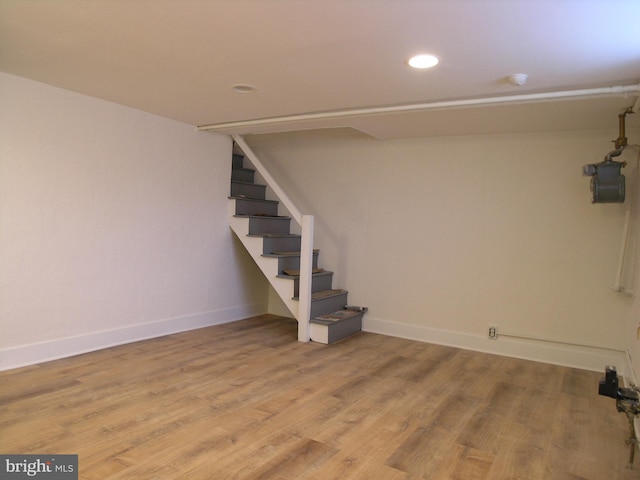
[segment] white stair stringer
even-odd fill
[[[258,236],[248,236],[249,228],[249,218],[236,216],[232,213],[229,221],[230,227],[254,260],[294,318],[298,321],[299,302],[293,299],[293,281],[290,279],[278,277],[278,265],[279,263],[277,258],[263,256],[263,238]],[[231,200],[233,210],[235,207],[235,200]]]

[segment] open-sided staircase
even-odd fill
[[[255,170],[245,164],[246,158],[240,149],[235,145],[232,163],[232,170],[230,194],[230,226],[257,264],[294,317],[301,323],[299,303],[301,258],[301,234],[292,233],[291,217],[279,215],[279,201],[266,199],[267,186],[255,183]],[[347,300],[348,294],[346,290],[333,288],[333,272],[318,267],[319,250],[314,249],[312,259],[311,292],[311,304],[309,318],[309,330],[311,340],[321,343],[332,343],[360,331],[362,324],[362,317],[367,308],[349,306]]]

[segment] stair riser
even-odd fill
[[[255,200],[235,199],[235,214],[240,215],[253,215],[260,214],[277,216],[278,212],[278,204],[273,202]]]
[[[278,258],[278,275],[284,275],[284,270],[300,270],[300,256],[292,256],[290,257],[282,257]],[[316,253],[313,255],[312,268],[318,268],[318,254]]]
[[[265,199],[266,186],[262,185],[240,183],[232,182],[231,185],[231,196],[245,196],[249,198],[260,199]]]
[[[263,254],[269,254],[275,252],[286,252],[301,251],[301,238],[297,236],[294,237],[265,237],[263,240]]]
[[[332,290],[332,274],[312,275],[312,293],[328,290]],[[300,281],[299,277],[294,277],[294,297],[299,297],[299,285]]]
[[[321,343],[330,344],[361,331],[362,327],[362,321],[363,313],[347,320],[328,325],[322,325],[311,322],[310,327],[312,340]]]
[[[237,168],[243,168],[244,159],[244,155],[233,154],[232,159],[232,167]]]
[[[289,233],[290,225],[290,218],[256,217],[249,218],[249,234],[276,233]]]
[[[232,170],[232,175],[231,180],[234,181],[253,183],[254,181],[254,176],[255,172],[253,170],[234,168]]]
[[[347,291],[345,293],[317,300],[313,300],[311,304],[311,313],[310,317],[312,318],[333,312],[338,310],[342,310],[347,303]]]

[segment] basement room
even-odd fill
[[[158,479],[389,480],[639,480],[640,268],[640,2],[634,0],[73,0],[0,0],[0,479],[154,480]]]

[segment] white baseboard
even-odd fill
[[[606,365],[616,365],[621,374],[628,378],[629,366],[628,354],[612,350],[587,347],[580,347],[544,341],[517,339],[509,337],[500,337],[496,340],[491,340],[484,336],[438,329],[423,326],[404,324],[375,318],[368,314],[363,317],[363,327],[364,331],[470,350],[558,365],[593,371],[604,372]]]
[[[265,313],[267,309],[264,303],[246,305],[185,316],[126,326],[42,342],[0,349],[0,371],[7,370],[72,356],[124,344],[200,328],[227,323]]]
[[[518,340],[506,337],[491,340],[483,336],[388,321],[365,315],[363,319],[363,331],[459,348],[589,370],[603,372],[606,365],[615,365],[625,379],[625,383],[636,382],[629,356],[621,352],[578,347],[527,340]],[[260,303],[134,325],[42,342],[0,349],[0,371],[6,370],[72,356],[114,346],[199,328],[231,322],[268,312],[290,316],[289,312],[284,311],[276,305]]]

